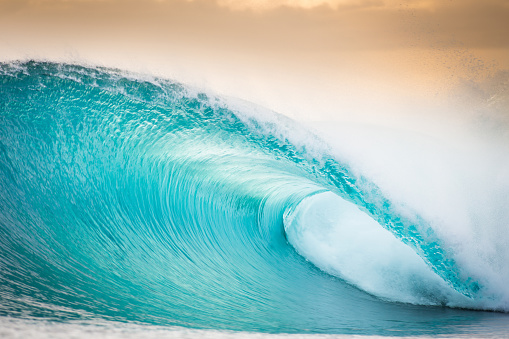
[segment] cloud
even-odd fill
[[[343,9],[372,9],[405,7],[406,8],[427,8],[436,4],[432,1],[426,0],[407,0],[402,5],[402,1],[394,0],[217,0],[217,3],[221,6],[229,8],[233,10],[253,10],[258,11],[273,10],[282,7],[306,9],[311,9],[319,7],[327,7],[334,10]]]

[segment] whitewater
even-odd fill
[[[0,63],[0,328],[0,335],[55,337],[69,332],[124,337],[194,337],[293,335],[447,336],[506,336],[509,331],[509,209],[509,166],[504,91],[492,96],[481,114],[472,118],[485,130],[469,130],[460,142],[446,142],[440,137],[362,124],[303,124],[251,103],[203,91],[172,80],[107,68],[58,63],[29,61]],[[455,137],[453,129],[441,126]]]

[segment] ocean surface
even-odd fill
[[[454,229],[391,194],[337,152],[323,137],[290,119],[252,104],[206,93],[174,81],[98,67],[29,61],[0,64],[0,335],[8,337],[63,337],[72,332],[78,337],[96,336],[121,337],[245,337],[354,335],[382,336],[509,337],[509,242],[506,212],[485,221],[482,213],[475,214],[464,238],[461,227]]]

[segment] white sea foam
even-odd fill
[[[341,278],[370,293],[389,300],[428,305],[442,305],[461,302],[468,303],[468,299],[456,292],[437,276],[411,248],[401,242],[391,233],[383,228],[374,220],[354,204],[343,199],[331,192],[318,194],[306,199],[292,212],[287,215],[285,222],[288,240],[298,252],[324,271]]]
[[[407,211],[416,212],[428,221],[461,268],[462,273],[480,282],[483,287],[482,297],[477,302],[477,307],[509,311],[509,215],[509,135],[507,95],[507,83],[501,82],[498,86],[489,86],[498,89],[496,93],[487,92],[475,100],[471,98],[469,88],[456,92],[455,99],[432,105],[422,104],[419,114],[411,113],[393,121],[389,119],[395,116],[386,112],[387,121],[381,124],[369,124],[334,121],[314,124],[315,132],[328,143],[337,158],[351,166],[354,172],[367,178],[376,184],[389,199],[397,204],[403,214]],[[457,104],[460,93],[470,105]]]
[[[93,320],[58,322],[36,319],[21,319],[6,317],[0,317],[0,337],[7,339],[22,339],[26,338],[55,339],[65,338],[82,339],[92,338],[99,339],[130,339],[139,338],[150,339],[154,338],[161,339],[199,338],[212,339],[317,339],[371,338],[376,339],[389,338],[386,336],[374,336],[331,334],[276,334],[249,332],[243,332],[212,330],[201,330],[175,326],[169,327],[149,325],[129,322],[125,323],[99,319]],[[493,338],[500,337],[500,332],[493,331],[492,333],[481,334],[477,333],[475,337],[484,338]],[[467,333],[439,336],[443,338],[452,338],[472,337]],[[397,336],[401,339],[410,338],[437,338],[437,336],[420,336],[416,337],[406,336]]]

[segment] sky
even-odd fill
[[[115,67],[172,78],[220,93],[253,101],[285,114],[307,120],[325,120],[338,115],[338,106],[344,112],[372,112],[381,107],[394,110],[394,101],[419,102],[453,93],[455,89],[469,87],[483,99],[493,95],[482,89],[509,68],[509,0],[499,0],[212,0],[0,0],[0,60],[37,59],[82,63]]]

